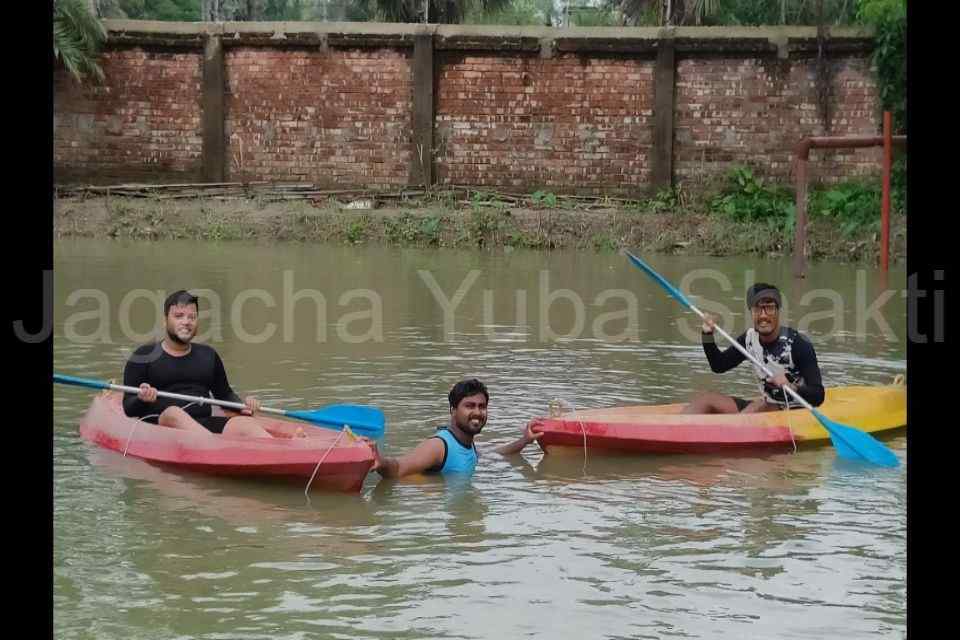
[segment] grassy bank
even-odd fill
[[[740,182],[694,196],[675,189],[644,200],[560,196],[542,192],[522,196],[470,190],[432,192],[404,199],[368,197],[353,201],[353,205],[373,208],[351,208],[347,199],[320,198],[273,201],[259,197],[125,197],[99,195],[61,196],[55,200],[54,230],[57,237],[86,237],[146,239],[257,240],[490,249],[509,247],[541,249],[571,248],[609,253],[628,246],[639,251],[716,255],[784,256],[792,253],[794,228],[789,194],[740,174]],[[876,261],[879,248],[879,195],[875,205],[869,188],[852,187],[813,195],[808,230],[809,254],[813,259]],[[906,215],[894,214],[891,229],[891,262],[904,260]]]

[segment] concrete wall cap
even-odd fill
[[[709,40],[763,39],[775,44],[792,39],[816,39],[818,28],[801,26],[725,27],[578,27],[563,28],[531,26],[409,24],[401,23],[319,22],[176,22],[107,19],[102,22],[109,33],[129,33],[157,35],[274,34],[338,34],[384,36],[397,36],[436,35],[442,38],[468,37],[491,38],[516,37],[532,38],[536,40],[551,39],[659,39],[663,38]],[[869,39],[874,35],[873,29],[861,27],[830,27],[830,39],[844,38]]]

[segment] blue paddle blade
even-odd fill
[[[840,424],[831,420],[814,409],[813,413],[829,433],[832,442],[839,456],[847,459],[864,461],[887,467],[897,467],[901,462],[891,450],[869,434],[854,428]]]
[[[645,272],[656,281],[673,297],[688,308],[693,308],[692,304],[686,296],[681,291],[677,289],[640,258],[628,252],[624,252],[632,264]]]
[[[385,426],[385,418],[383,413],[379,408],[359,405],[329,405],[320,409],[308,411],[286,411],[285,415],[313,423],[336,428],[341,428],[346,425],[357,434],[376,438],[383,434]]]
[[[899,460],[891,450],[868,434],[854,428],[839,424],[830,420],[814,409],[813,413],[829,433],[831,441],[841,457],[853,460],[865,461],[888,467],[895,467],[899,465]],[[649,275],[673,297],[688,308],[703,316],[683,294],[640,258],[624,250],[631,263]],[[758,359],[741,349],[742,353],[758,365]],[[804,405],[812,410],[811,406],[804,401]],[[728,335],[720,330],[729,339]]]

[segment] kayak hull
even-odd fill
[[[312,489],[358,492],[374,461],[371,448],[351,434],[306,424],[257,416],[267,430],[281,437],[266,438],[234,437],[221,434],[196,433],[147,423],[123,415],[121,394],[107,393],[96,396],[80,423],[80,437],[95,445],[154,463],[207,474],[253,477],[286,478],[306,482],[313,476]],[[307,437],[290,437],[300,428]]]
[[[626,453],[681,454],[728,453],[755,450],[792,450],[794,446],[829,442],[829,434],[809,410],[799,409],[751,414],[723,414],[695,415],[681,414],[684,404],[644,405],[587,410],[543,419],[543,434],[538,441],[546,453],[584,449]],[[878,386],[852,386],[827,389],[824,403],[817,408],[820,413],[837,422],[874,434],[892,431],[906,426],[906,390],[903,384]]]

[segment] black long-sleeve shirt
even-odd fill
[[[781,359],[784,345],[790,344],[793,367],[786,370],[787,379],[792,383],[802,380],[801,384],[796,388],[797,393],[813,406],[819,406],[823,402],[825,394],[820,370],[812,343],[804,336],[792,328],[782,327],[778,340],[768,343],[761,342],[764,353],[771,361],[776,362]],[[747,359],[741,352],[732,345],[723,351],[716,345],[713,334],[703,333],[702,337],[703,347],[712,371],[716,373],[723,373],[739,365]],[[777,400],[783,400],[783,391],[777,387],[765,382],[764,387],[766,392]],[[746,332],[736,338],[741,347],[746,348]]]
[[[172,356],[162,349],[158,342],[138,347],[125,365],[123,380],[124,385],[137,387],[145,382],[161,391],[204,397],[212,397],[216,399],[237,402],[242,401],[229,385],[223,364],[217,352],[210,346],[193,343],[189,352],[182,356]],[[185,407],[185,411],[194,418],[209,417],[212,411],[210,404],[185,406],[190,402],[160,397],[153,403],[145,403],[134,394],[125,394],[123,402],[124,410],[127,416],[140,417],[158,414],[170,406]]]

